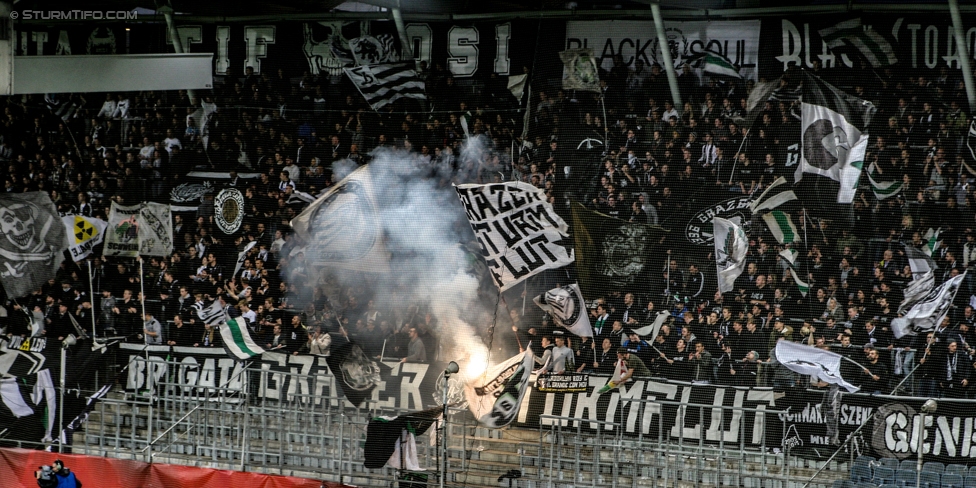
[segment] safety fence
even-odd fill
[[[724,389],[699,385],[676,388],[676,399],[644,397],[621,391],[603,395],[600,399],[617,404],[600,419],[584,414],[557,415],[565,409],[551,408],[534,412],[533,424],[499,430],[479,428],[466,409],[450,409],[446,429],[445,486],[498,486],[500,481],[514,487],[573,486],[621,486],[686,487],[739,485],[751,488],[799,488],[823,467],[811,486],[830,487],[835,480],[846,479],[859,452],[848,442],[834,459],[826,460],[837,448],[804,449],[790,439],[789,409],[779,407],[782,396],[769,390],[737,390],[726,397]],[[183,364],[174,360],[152,365],[164,372],[149,389],[113,392],[96,405],[84,430],[75,434],[70,452],[153,463],[164,463],[282,475],[362,486],[395,486],[399,476],[402,486],[439,486],[440,427],[416,438],[419,465],[430,468],[425,474],[410,474],[388,467],[377,470],[364,469],[366,429],[369,419],[377,415],[394,416],[415,410],[391,406],[389,401],[368,400],[359,408],[352,407],[343,398],[315,393],[323,390],[327,376],[289,373],[312,388],[274,398],[232,385],[190,389],[175,379]],[[280,381],[279,373],[259,368],[240,370],[241,382],[261,392]],[[555,397],[571,395],[535,393],[554,408]],[[735,401],[736,397],[769,399],[758,402]],[[660,383],[631,386],[644,392]],[[709,400],[699,401],[704,390],[711,392]],[[429,400],[422,406],[433,407],[438,402]]]

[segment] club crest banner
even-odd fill
[[[245,212],[244,205],[244,197],[240,190],[233,188],[228,188],[221,191],[214,200],[215,213],[214,220],[220,230],[225,234],[232,234],[238,231],[242,224]]]

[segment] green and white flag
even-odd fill
[[[719,292],[724,293],[734,290],[734,281],[742,274],[745,267],[748,248],[748,239],[742,227],[737,225],[730,221],[719,217],[713,217],[714,242]]]
[[[878,174],[876,165],[872,163],[867,173],[868,179],[873,193],[878,200],[883,200],[895,196],[901,192],[903,185],[903,181],[899,179],[892,181],[883,181],[880,174]]]
[[[234,357],[239,360],[245,360],[263,353],[264,349],[257,345],[251,337],[245,321],[241,318],[235,318],[218,327],[224,347],[230,356]]]
[[[877,109],[869,102],[845,93],[810,73],[800,72],[803,81],[801,113],[801,158],[795,174],[795,181],[800,181],[806,172],[829,178],[840,183],[837,202],[844,204],[852,203],[862,169],[869,138],[865,130]]]
[[[732,77],[741,79],[742,76],[739,72],[737,67],[726,57],[716,53],[708,51],[704,56],[704,62],[703,71],[708,74],[715,75]]]
[[[893,65],[898,62],[892,46],[882,35],[875,31],[862,25],[861,18],[854,18],[839,23],[832,27],[822,29],[818,31],[824,43],[831,49],[840,48],[850,43],[874,68]]]
[[[792,190],[785,178],[781,176],[768,186],[762,194],[751,203],[751,209],[754,214],[764,210],[771,210],[778,207],[783,204],[798,199],[797,195]]]
[[[798,230],[788,214],[779,210],[775,210],[761,215],[764,221],[774,236],[780,244],[789,244],[795,242],[801,241]]]
[[[808,293],[810,288],[809,284],[801,280],[794,269],[790,267],[789,271],[795,282],[802,296],[806,297]]]
[[[932,256],[933,252],[940,247],[939,240],[939,235],[942,228],[936,229],[929,228],[925,235],[923,236],[924,242],[921,251],[927,256]]]
[[[789,263],[790,267],[796,267],[796,259],[799,253],[796,249],[785,249],[778,253],[782,257]]]

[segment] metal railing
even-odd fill
[[[630,407],[616,419],[581,419],[552,415],[540,415],[539,428],[491,430],[478,427],[466,409],[451,409],[448,423],[445,486],[496,485],[508,475],[510,487],[535,488],[569,486],[692,488],[733,485],[748,488],[800,488],[824,463],[802,458],[779,446],[766,445],[765,422],[760,428],[740,420],[733,428],[732,418],[772,416],[780,414],[775,409],[740,407],[621,397]],[[396,416],[407,411],[381,407],[378,402],[368,401],[360,408],[352,407],[342,398],[296,392],[274,399],[243,394],[240,388],[209,387],[190,389],[164,374],[150,391],[115,393],[99,402],[84,432],[76,435],[73,452],[120,458],[289,475],[366,486],[396,486],[401,472],[392,468],[367,470],[363,467],[366,425],[376,415]],[[419,465],[429,467],[429,486],[436,486],[439,428],[433,427],[417,439]],[[816,488],[829,488],[835,479],[847,478],[849,459],[841,455],[810,484]],[[273,371],[248,369],[242,384],[262,384]],[[313,375],[297,375],[313,387],[306,391],[317,392],[317,382],[327,380]],[[697,426],[685,427],[685,418],[698,414]],[[167,362],[168,371],[176,371],[177,362]],[[717,435],[710,423],[721,422]],[[628,429],[635,421],[639,428]]]

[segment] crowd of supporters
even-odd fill
[[[426,110],[418,110],[414,100],[402,100],[374,112],[349,84],[307,74],[252,73],[207,93],[155,92],[4,97],[0,148],[5,192],[47,191],[61,212],[107,219],[110,203],[165,202],[181,177],[196,168],[226,173],[219,185],[239,188],[245,195],[245,221],[240,231],[229,236],[215,229],[212,193],[195,212],[176,212],[173,223],[176,246],[172,255],[139,260],[94,257],[89,268],[66,259],[57,277],[28,297],[6,297],[5,334],[34,333],[60,339],[75,330],[69,314],[80,324],[97,323],[95,334],[168,345],[219,347],[220,335],[200,321],[195,311],[215,299],[227,304],[231,315],[245,318],[261,346],[296,354],[326,354],[336,342],[354,338],[369,354],[407,361],[431,361],[437,357],[437,319],[423,303],[387,310],[367,286],[332,289],[297,262],[288,222],[308,204],[297,193],[316,195],[333,184],[332,163],[345,160],[366,165],[374,148],[393,147],[413,151],[421,163],[456,170],[464,135],[461,118],[498,153],[515,153],[513,165],[492,157],[479,162],[478,181],[512,177],[538,186],[562,209],[570,196],[605,214],[632,222],[657,224],[685,210],[690,196],[702,190],[756,196],[778,176],[793,175],[788,149],[799,142],[798,101],[786,97],[766,103],[750,132],[740,127],[752,83],[705,77],[685,65],[677,78],[683,107],[675,107],[660,66],[626,65],[618,58],[613,68],[601,73],[602,93],[565,92],[539,79],[529,101],[526,134],[516,101],[496,76],[482,87],[460,86],[441,65],[420,69],[429,93]],[[539,361],[549,371],[611,372],[619,347],[638,371],[672,379],[740,385],[808,386],[769,355],[777,340],[800,341],[844,354],[862,366],[845,363],[846,373],[866,391],[888,393],[916,367],[920,368],[902,391],[929,395],[968,396],[973,363],[974,283],[967,278],[945,323],[933,333],[894,340],[890,328],[910,276],[903,245],[920,246],[928,229],[941,229],[935,253],[938,283],[976,263],[974,203],[966,141],[969,116],[961,79],[956,72],[862,71],[836,79],[816,68],[822,77],[876,104],[868,161],[887,180],[905,181],[899,197],[879,201],[862,184],[847,221],[795,213],[794,220],[811,226],[807,241],[793,245],[809,263],[803,274],[812,291],[802,296],[779,253],[782,247],[766,233],[753,232],[747,269],[729,294],[715,293],[714,260],[709,253],[670,252],[653,280],[600,297],[589,297],[593,340],[559,334],[537,313],[511,311],[518,345],[532,343]],[[593,174],[570,178],[559,146],[578,147],[568,132],[596,140],[603,154],[580,156]],[[633,331],[651,324],[662,309],[672,314],[657,337],[641,337]],[[231,266],[250,241],[257,242],[236,275]],[[258,173],[257,180],[240,179],[241,173]]]
[[[709,251],[689,252],[679,229],[659,247],[661,267],[649,282],[590,299],[594,339],[551,336],[536,353],[540,362],[559,357],[557,371],[612,373],[619,347],[632,371],[639,362],[651,375],[677,380],[779,388],[828,386],[799,377],[776,361],[771,352],[778,340],[796,341],[843,354],[842,376],[866,392],[971,397],[969,385],[976,360],[973,329],[976,288],[968,274],[947,317],[934,332],[895,339],[890,324],[898,315],[905,286],[913,279],[904,248],[935,246],[936,284],[966,271],[976,260],[972,156],[967,141],[970,115],[960,72],[857,69],[840,77],[816,66],[814,74],[874,104],[877,111],[868,129],[871,139],[865,166],[877,180],[903,182],[899,196],[878,200],[864,178],[850,211],[840,217],[813,207],[791,213],[793,221],[804,227],[804,241],[783,247],[760,224],[753,223],[746,270],[729,293],[717,293],[714,256]],[[762,104],[750,132],[741,128],[752,83],[700,76],[684,65],[677,80],[683,107],[674,107],[664,72],[656,66],[625,66],[619,58],[611,70],[601,72],[602,94],[568,94],[556,89],[540,94],[532,108],[536,129],[549,127],[550,134],[536,132],[534,148],[523,155],[516,176],[545,190],[557,202],[555,188],[563,174],[557,154],[560,143],[581,149],[595,144],[603,153],[589,161],[594,170],[573,193],[593,210],[634,223],[684,225],[671,219],[684,213],[703,192],[756,197],[780,175],[792,182],[800,138],[800,113],[795,78],[787,71],[774,98]],[[803,263],[798,276],[810,286],[809,296],[802,294],[780,252],[788,247],[797,251]],[[652,324],[662,309],[671,315],[656,337],[641,337],[634,331]],[[543,325],[524,331],[520,343],[551,334],[554,328]],[[580,137],[567,141],[559,136],[569,127]],[[833,202],[834,194],[820,196],[820,201]],[[609,141],[587,143],[583,137]]]

